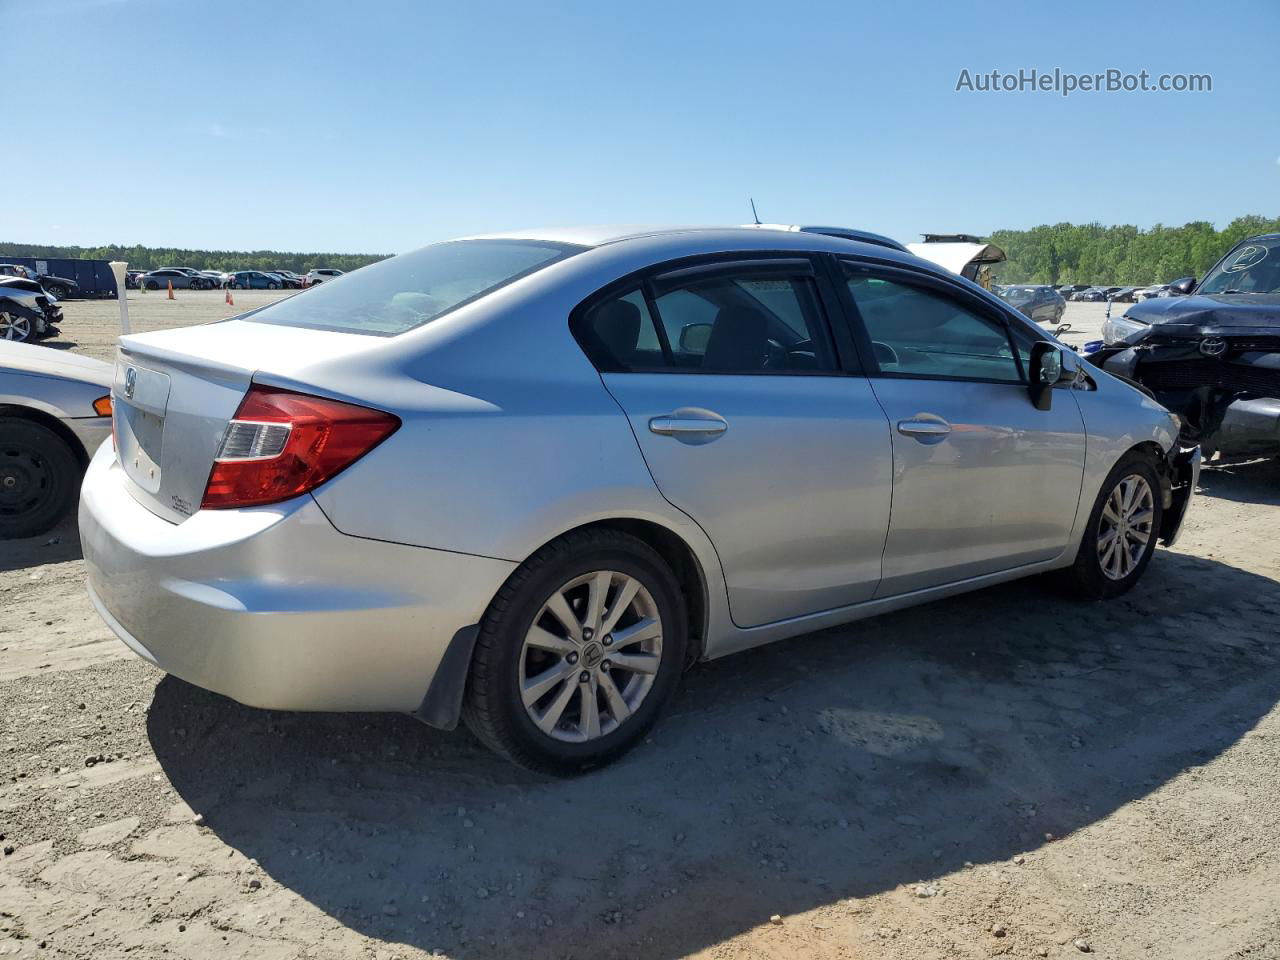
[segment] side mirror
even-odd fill
[[[681,329],[678,344],[682,351],[695,354],[705,354],[712,330],[712,324],[706,323],[695,323],[686,325]]]
[[[1046,411],[1052,408],[1052,388],[1064,378],[1064,371],[1061,351],[1057,345],[1047,341],[1039,341],[1033,344],[1030,357],[1029,384],[1029,394],[1034,407],[1039,410]]]
[[[1196,278],[1192,276],[1188,276],[1177,280],[1170,284],[1171,291],[1181,295],[1188,295],[1194,287],[1196,283]]]

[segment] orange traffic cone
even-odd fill
[[[173,285],[172,280],[168,280],[168,300],[175,300]]]
[[[227,305],[234,306],[234,300],[230,288],[227,288],[225,298],[225,302]]]

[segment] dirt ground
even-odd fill
[[[161,674],[129,653],[97,619],[86,599],[75,526],[0,548],[0,956],[253,958],[650,958],[854,958],[870,960],[1079,956],[1192,960],[1280,958],[1280,465],[1259,463],[1207,469],[1181,543],[1158,552],[1141,586],[1112,604],[1070,603],[1038,581],[1017,583],[793,640],[695,668],[653,738],[616,766],[572,781],[542,780],[494,758],[464,733],[442,734],[400,716],[287,714],[249,709]],[[135,330],[225,316],[220,293],[133,296]],[[62,346],[110,357],[115,303],[69,303]],[[1071,304],[1074,343],[1095,335],[1102,308]],[[240,310],[273,295],[238,292]]]

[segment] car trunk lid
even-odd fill
[[[116,449],[132,495],[148,509],[171,522],[180,523],[199,509],[227,424],[234,416],[255,377],[287,382],[305,374],[303,370],[359,352],[380,342],[370,338],[238,321],[227,322],[121,338],[112,387]]]

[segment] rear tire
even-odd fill
[[[642,541],[615,530],[592,530],[569,534],[539,550],[516,570],[495,596],[481,622],[464,697],[463,719],[475,736],[497,753],[528,769],[556,775],[571,775],[611,761],[629,750],[652,726],[674,694],[687,657],[687,613],[677,580],[661,557]]]
[[[35,536],[55,526],[76,504],[82,470],[79,460],[65,440],[48,428],[36,422],[14,417],[0,417],[0,539]]]
[[[154,291],[159,289],[159,283],[153,280],[145,282],[145,289],[149,290]]]
[[[1161,525],[1163,511],[1159,473],[1151,456],[1131,451],[1121,458],[1105,480],[1089,517],[1075,562],[1064,574],[1064,583],[1071,593],[1082,599],[1107,600],[1126,594],[1141,578],[1153,554]]]

